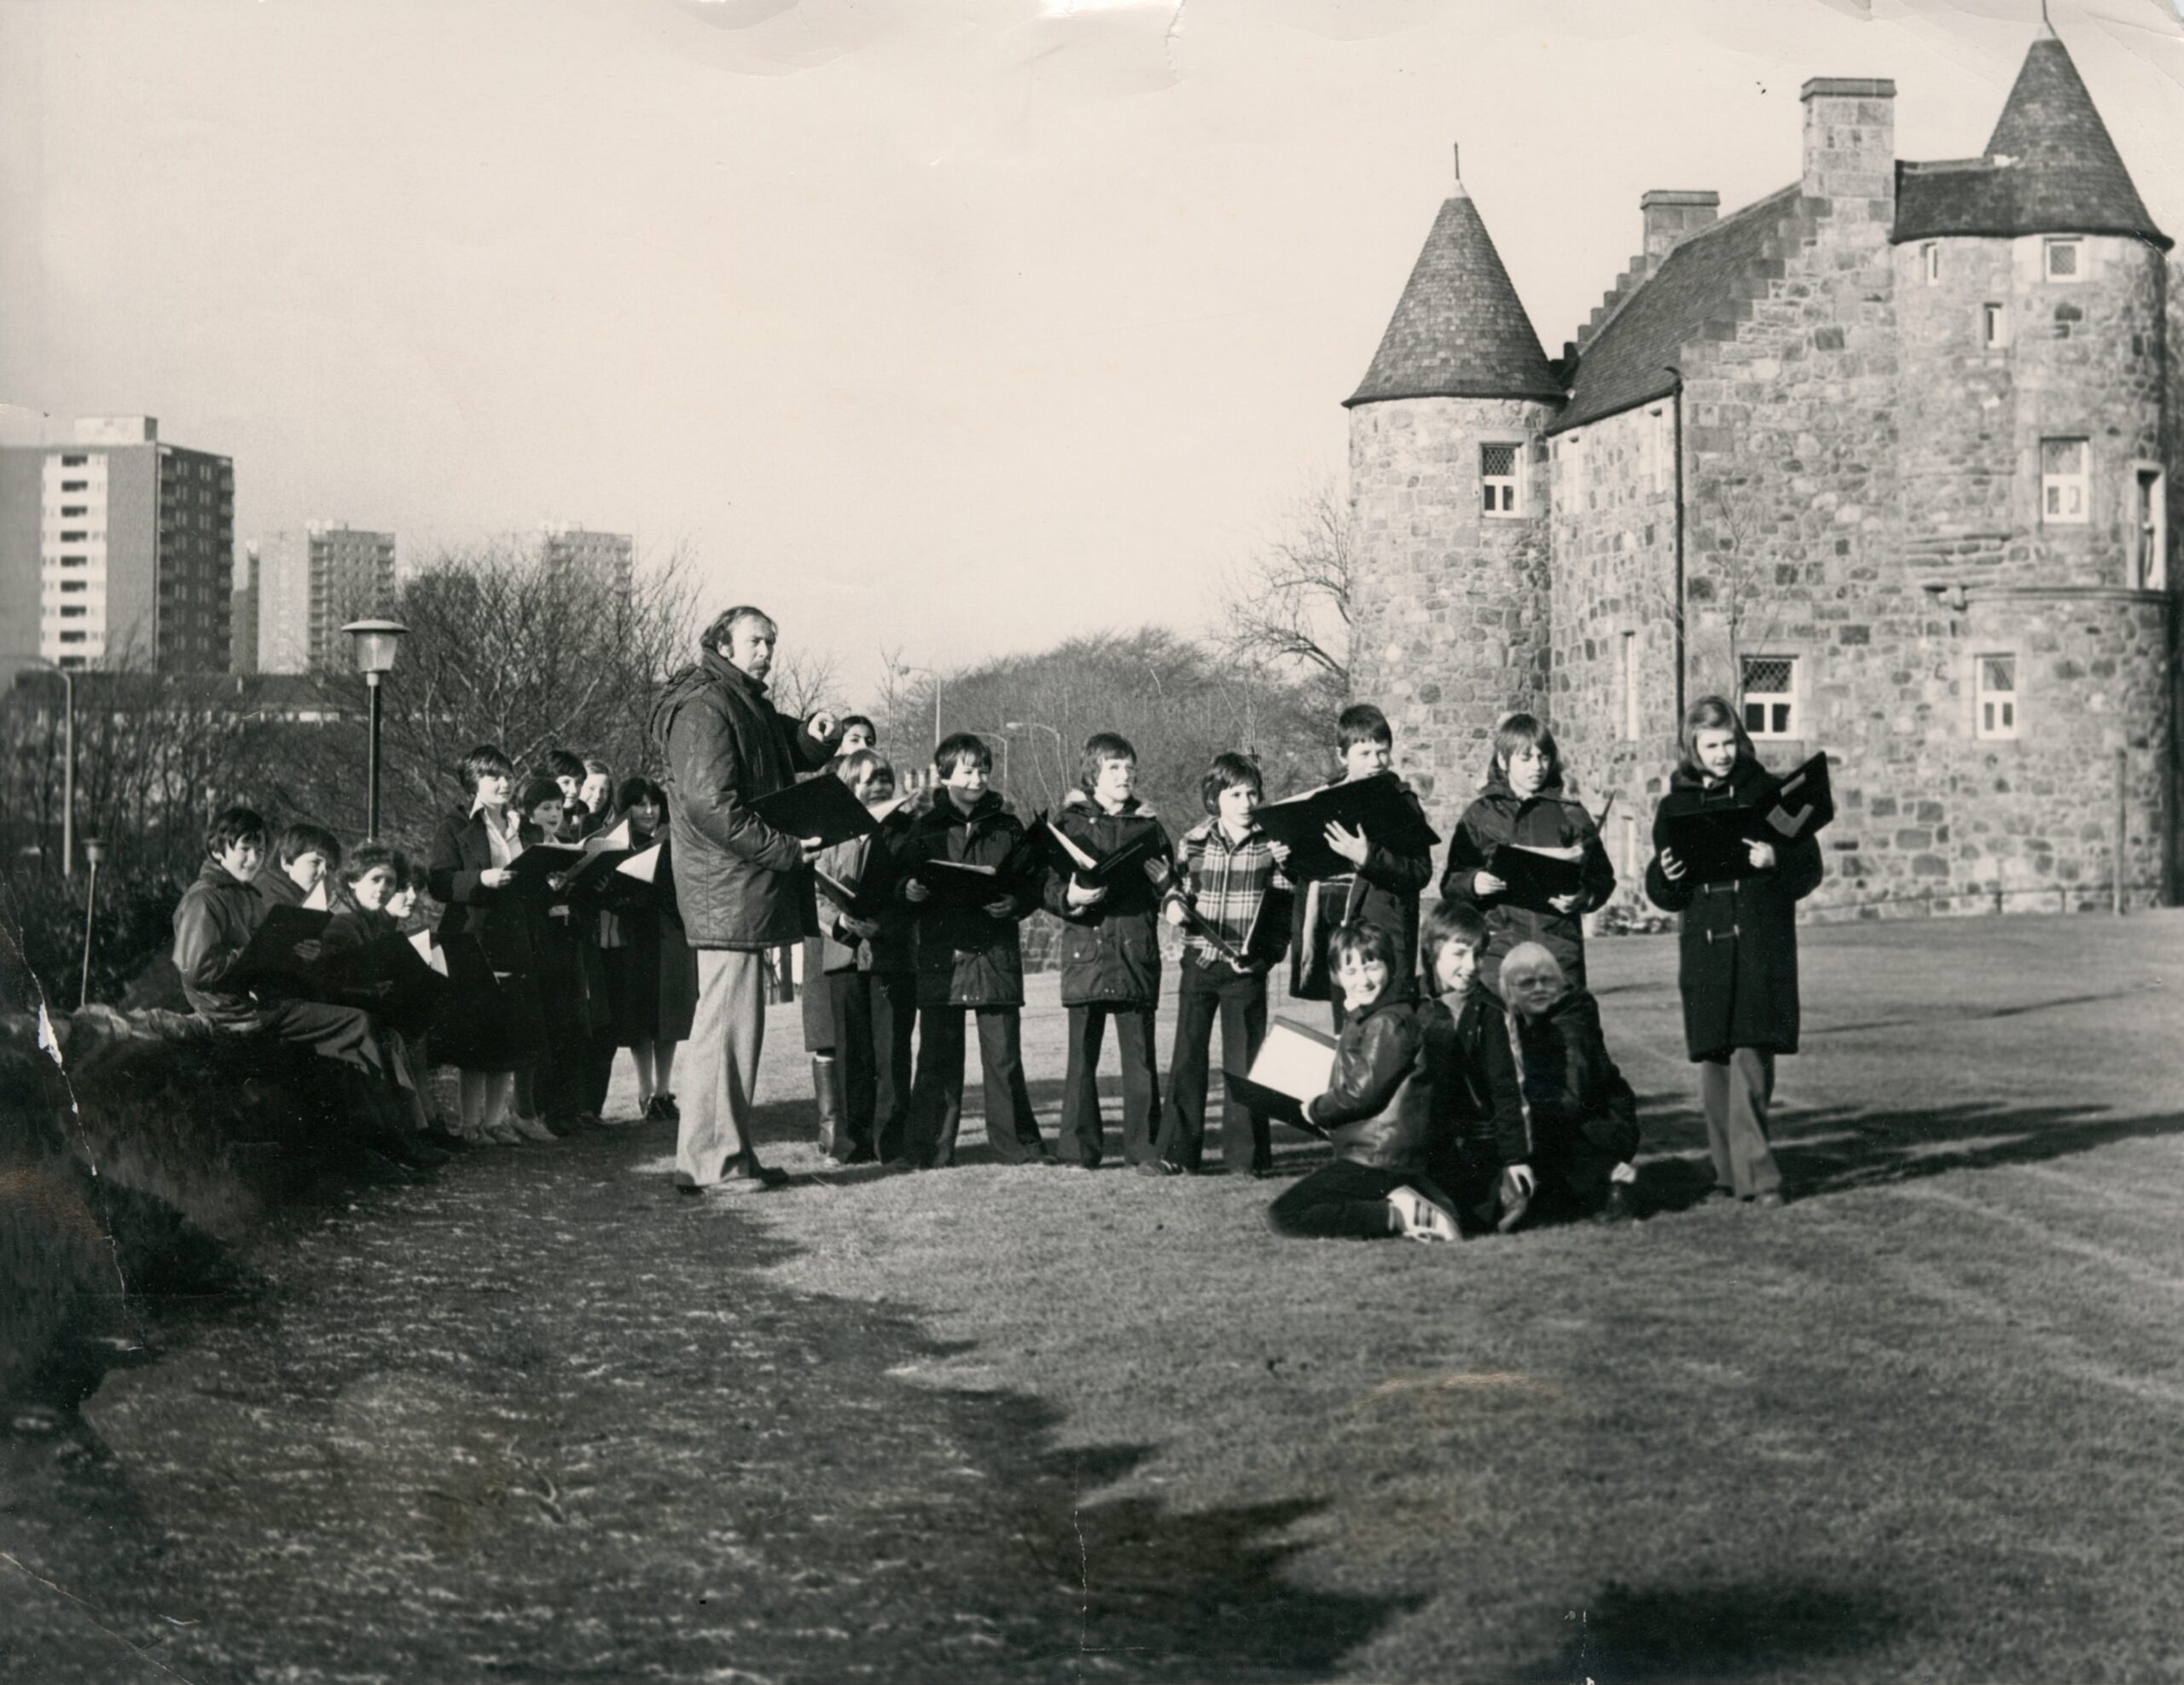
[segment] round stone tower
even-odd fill
[[[1902,512],[1907,565],[1946,614],[1949,636],[1927,670],[1932,770],[1966,798],[1950,861],[1952,886],[2015,911],[2106,900],[2117,874],[2117,827],[2124,828],[2121,875],[2134,904],[2164,899],[2168,853],[2172,590],[2165,526],[2164,270],[2169,239],[2152,224],[2065,47],[2046,31],[2035,41],[1982,158],[1904,169],[1892,261],[1900,345]]]
[[[1461,176],[1442,206],[1362,383],[1350,398],[1350,482],[1356,566],[1352,601],[1351,691],[1356,700],[1379,704],[1394,727],[1396,764],[1416,786],[1444,836],[1473,793],[1497,719],[1514,709],[1548,713],[1549,663],[1549,488],[1542,430],[1565,397]]]

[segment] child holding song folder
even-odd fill
[[[1025,829],[989,785],[992,752],[977,734],[958,732],[944,740],[933,753],[937,787],[905,839],[904,901],[918,909],[918,1047],[906,1153],[926,1168],[944,1168],[953,1163],[964,1080],[965,1012],[975,1013],[984,1067],[986,1135],[996,1157],[1004,1163],[1053,1162],[1038,1134],[1022,1066],[1020,1013],[1025,996],[1019,923],[1039,905],[1040,885],[1035,871],[1013,876],[1008,870],[1019,852]]]
[[[1498,990],[1501,961],[1517,944],[1531,941],[1548,948],[1574,988],[1585,987],[1583,915],[1604,905],[1615,891],[1616,877],[1593,818],[1581,803],[1564,793],[1562,761],[1553,733],[1531,714],[1519,712],[1505,718],[1497,729],[1482,793],[1467,809],[1453,838],[1440,888],[1443,900],[1473,905],[1484,916],[1490,937],[1484,968],[1486,984]]]
[[[1765,822],[1777,805],[1780,782],[1758,762],[1736,713],[1723,698],[1710,695],[1691,705],[1682,724],[1682,756],[1657,811],[1653,832],[1657,852],[1646,876],[1648,897],[1663,910],[1680,913],[1680,978],[1689,1058],[1701,1066],[1701,1095],[1716,1177],[1715,1193],[1774,1206],[1782,1203],[1780,1173],[1769,1149],[1768,1130],[1776,1057],[1798,1051],[1800,1031],[1795,904],[1818,886],[1825,870],[1813,828],[1798,828],[1793,840]]]

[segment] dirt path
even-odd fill
[[[1054,1450],[1045,1408],[1018,1395],[944,1392],[892,1374],[946,1355],[887,1310],[783,1292],[764,1275],[778,1250],[743,1206],[679,1200],[662,1173],[670,1131],[649,1127],[545,1148],[465,1155],[430,1186],[373,1197],[258,1258],[273,1284],[258,1315],[217,1322],[161,1362],[110,1375],[85,1412],[96,1438],[27,1418],[8,1439],[0,1602],[6,1677],[29,1680],[857,1679],[1315,1678],[1379,1623],[1375,1605],[1278,1587],[1283,1508],[1195,1514],[1170,1525],[1139,1502],[1081,1508],[1077,1499],[1130,1468],[1138,1450]]]

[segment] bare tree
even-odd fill
[[[806,718],[821,707],[832,705],[839,712],[838,657],[831,652],[800,645],[776,654],[766,682],[775,707],[799,718]]]
[[[1331,476],[1291,500],[1252,557],[1228,570],[1223,581],[1223,644],[1234,658],[1303,671],[1338,696],[1348,694],[1350,678],[1349,652],[1356,557],[1350,506]]]

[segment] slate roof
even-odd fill
[[[1686,345],[1728,339],[1771,280],[1782,274],[1782,251],[1798,225],[1800,189],[1794,183],[1682,240],[1592,335],[1580,354],[1571,400],[1546,431],[1559,433],[1673,392],[1676,378],[1669,367],[1681,362]]]
[[[1896,218],[1892,237],[1896,243],[1946,235],[2009,236],[2049,233],[2106,234],[2142,236],[2165,249],[2173,242],[2153,224],[2070,55],[2060,40],[2049,32],[2034,41],[1981,159],[1931,164],[1904,163],[1898,166]]]
[[[1560,401],[1564,393],[1472,200],[1460,185],[1441,207],[1362,382],[1345,405],[1422,397],[1531,398]]]

